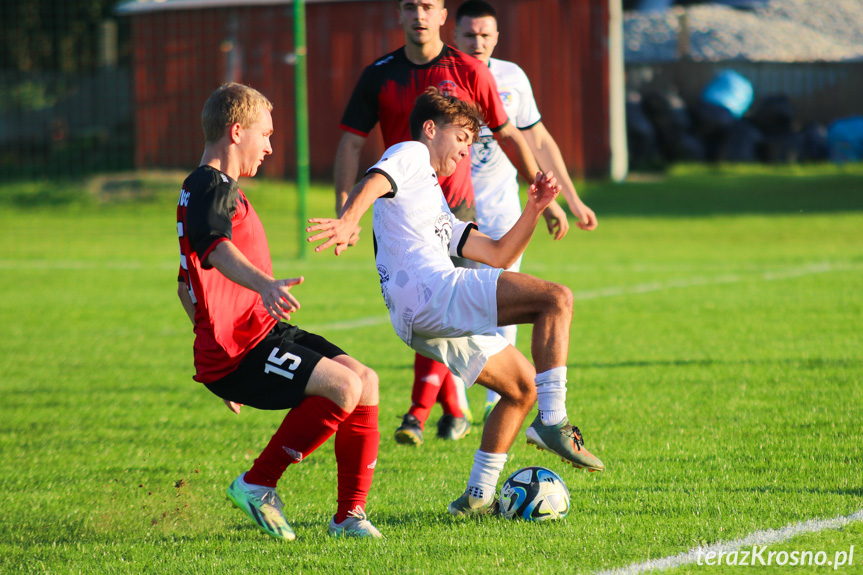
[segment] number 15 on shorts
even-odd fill
[[[293,373],[301,363],[301,357],[288,352],[278,356],[279,348],[274,348],[270,354],[264,368],[265,373],[273,373],[291,380],[295,377]],[[291,363],[287,365],[285,370],[281,367],[290,360]]]

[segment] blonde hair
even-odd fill
[[[201,118],[206,144],[214,143],[220,140],[224,134],[225,128],[238,122],[244,129],[255,123],[259,118],[262,108],[272,112],[273,106],[268,99],[255,89],[238,83],[225,83],[212,93],[207,100],[202,111]]]

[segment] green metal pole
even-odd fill
[[[295,104],[296,124],[297,172],[299,235],[299,259],[305,259],[307,251],[307,242],[305,230],[307,226],[307,198],[309,186],[309,137],[308,114],[307,79],[306,60],[307,56],[305,14],[305,0],[294,0],[294,17],[295,63]]]

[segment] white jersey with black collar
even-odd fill
[[[460,221],[453,216],[442,193],[435,170],[431,166],[428,148],[424,144],[413,141],[394,145],[387,150],[382,157],[367,173],[380,173],[388,179],[393,190],[374,202],[373,225],[377,268],[380,276],[382,294],[389,310],[392,323],[398,335],[410,345],[414,316],[427,305],[433,305],[441,294],[451,288],[454,267],[450,256],[461,257],[461,249],[471,229],[477,228],[475,224]]]
[[[517,171],[498,144],[487,127],[482,128],[478,142],[471,147],[471,176],[475,192],[477,221],[480,231],[496,239],[500,238],[515,223],[521,212],[518,190]],[[527,129],[538,123],[541,119],[528,78],[522,69],[512,62],[491,58],[488,66],[495,79],[502,102],[510,121],[520,130]]]

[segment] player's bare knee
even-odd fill
[[[363,394],[364,381],[358,374],[352,371],[346,370],[345,376],[341,386],[340,385],[342,401],[340,402],[340,407],[346,411],[351,412],[356,408]]]
[[[377,373],[372,369],[362,365],[362,369],[357,372],[361,381],[362,391],[359,403],[363,405],[377,405],[379,402],[379,379]]]
[[[307,394],[325,397],[347,412],[353,411],[362,396],[363,388],[363,382],[359,375],[352,370],[334,363],[326,363],[322,361],[315,370],[315,375],[306,390]]]
[[[364,365],[357,372],[361,380],[363,390],[368,391],[372,390],[377,391],[379,384],[379,379],[377,373],[372,369]]]
[[[554,283],[552,290],[552,298],[555,308],[558,313],[569,315],[571,316],[574,303],[574,298],[571,289],[564,285]]]
[[[526,405],[528,409],[532,408],[537,399],[536,388],[534,381],[526,381],[524,382],[520,382],[519,388],[522,393],[521,398],[521,405]]]
[[[498,391],[502,399],[528,411],[534,404],[536,400],[536,392],[534,382],[524,378],[520,378],[503,390]]]

